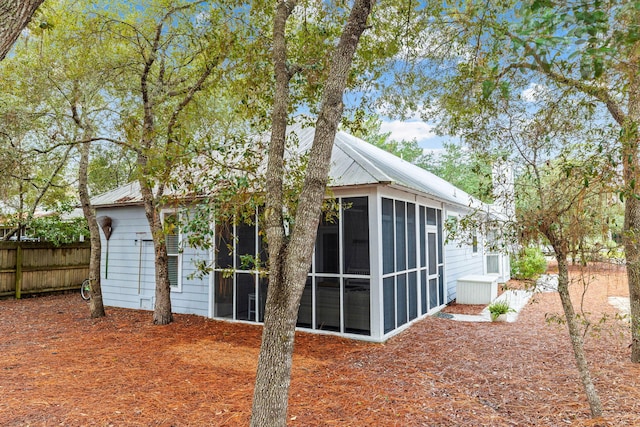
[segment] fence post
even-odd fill
[[[22,252],[22,248],[20,244],[17,245],[16,262],[15,285],[15,299],[21,299],[22,275],[22,259],[23,255]]]

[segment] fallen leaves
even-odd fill
[[[605,407],[605,417],[592,421],[578,376],[565,325],[545,323],[545,314],[562,312],[556,293],[539,294],[523,311],[515,324],[467,323],[428,317],[382,345],[302,332],[297,334],[289,407],[289,424],[293,426],[594,426],[640,425],[640,367],[628,362],[629,323],[615,319],[615,310],[607,302],[607,296],[624,296],[626,281],[623,269],[599,265],[585,297],[585,309],[595,320],[605,314],[609,317],[596,334],[586,335],[586,348],[597,388]],[[0,420],[7,426],[203,426],[248,426],[261,326],[216,321],[196,316],[176,315],[176,321],[165,327],[153,326],[150,312],[110,308],[105,319],[90,319],[87,305],[78,295],[72,294],[0,302]],[[575,283],[576,302],[582,291]]]

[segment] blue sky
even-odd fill
[[[456,139],[449,136],[440,136],[436,135],[433,125],[418,119],[412,119],[404,121],[396,120],[391,120],[382,118],[381,131],[382,133],[391,132],[391,139],[398,140],[411,140],[415,138],[420,146],[424,149],[433,150],[439,150],[443,148],[443,142],[453,141]]]
[[[435,125],[422,120],[416,115],[403,121],[390,119],[384,116],[384,111],[380,117],[381,123],[382,121],[380,130],[382,133],[391,132],[391,139],[399,141],[416,139],[421,147],[426,150],[443,150],[443,143],[448,142],[460,143],[460,138],[449,136],[438,136],[435,132]],[[547,89],[542,85],[532,81],[527,88],[522,91],[521,96],[524,101],[529,102],[535,102],[539,94],[543,93]]]

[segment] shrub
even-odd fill
[[[523,249],[520,253],[511,256],[511,276],[516,279],[532,279],[546,271],[547,267],[547,263],[541,249],[534,247],[529,247]]]
[[[507,301],[501,300],[503,301],[498,301],[493,303],[488,306],[488,308],[490,315],[492,321],[496,321],[500,315],[509,313],[510,312],[515,312],[515,310],[511,308]]]

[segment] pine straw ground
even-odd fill
[[[609,319],[586,335],[586,347],[595,383],[605,408],[604,419],[591,420],[564,324],[544,322],[547,315],[561,313],[557,293],[538,294],[514,323],[465,323],[434,317],[426,318],[384,344],[367,343],[305,333],[297,334],[288,422],[293,426],[640,426],[640,366],[629,363],[629,324],[615,318],[615,309],[607,303],[607,296],[628,296],[623,269],[619,267],[601,266],[591,271],[589,289],[584,297],[585,309],[596,322],[605,316]],[[221,322],[190,315],[177,315],[175,322],[167,326],[152,326],[150,312],[110,308],[106,319],[89,319],[87,305],[75,294],[0,301],[0,425],[14,426],[246,426],[249,420],[254,376],[261,332],[260,326]],[[579,285],[574,285],[577,303],[580,298]]]

